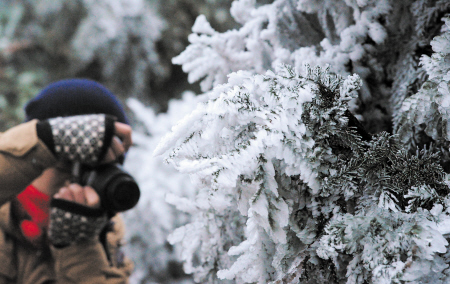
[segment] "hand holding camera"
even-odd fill
[[[103,227],[107,224],[108,218],[108,213],[113,213],[123,211],[130,209],[136,205],[140,196],[140,192],[137,184],[131,176],[120,168],[119,166],[108,164],[86,170],[81,170],[79,163],[74,163],[74,177],[79,179],[78,181],[60,189],[54,196],[50,205],[51,209],[48,233],[49,239],[55,247],[64,247],[73,243],[77,243],[93,239],[99,235]]]
[[[139,187],[131,176],[117,165],[107,164],[92,168],[82,168],[79,163],[74,163],[73,179],[77,179],[76,182],[62,188],[54,196],[51,202],[51,211],[48,232],[49,239],[55,247],[64,247],[73,243],[77,243],[93,239],[98,236],[102,229],[107,224],[108,218],[108,213],[112,214],[130,209],[136,205],[139,199],[140,195]]]
[[[108,222],[108,216],[104,210],[99,207],[99,201],[98,196],[92,188],[88,187],[82,187],[76,184],[72,184],[67,187],[62,188],[54,197],[51,201],[50,208],[48,235],[50,242],[56,247],[62,248],[75,243],[79,243],[95,239],[100,233]]]
[[[99,196],[100,200],[100,207],[109,212],[120,212],[128,210],[134,207],[137,203],[140,197],[140,191],[138,185],[131,175],[126,172],[119,164],[104,164],[94,167],[79,164],[74,162],[72,170],[72,182],[85,186],[89,186],[93,188]]]
[[[37,126],[38,135],[55,154],[58,158],[71,164],[72,182],[82,185],[91,185],[100,196],[102,208],[110,212],[118,212],[127,210],[135,206],[140,196],[139,188],[133,178],[119,166],[111,164],[122,157],[132,144],[131,135],[131,127],[127,124],[116,122],[112,116],[101,114],[90,114],[65,117],[57,117],[39,122]]]
[[[91,239],[96,237],[107,222],[107,213],[112,214],[130,209],[136,205],[139,199],[140,191],[134,179],[119,166],[112,164],[120,159],[132,144],[131,135],[131,129],[128,125],[114,121],[111,116],[101,115],[84,115],[69,117],[60,117],[47,120],[38,124],[38,134],[60,160],[71,163],[72,184],[62,188],[55,194],[51,204],[50,224],[48,229],[50,241],[57,247],[61,247]]]
[[[90,114],[65,117],[58,117],[40,121],[37,125],[37,133],[39,137],[55,155],[58,159],[73,162],[79,162],[83,164],[96,165],[103,162],[107,163],[112,162],[123,155],[128,150],[132,143],[131,136],[131,127],[123,123],[115,122],[113,117],[105,114]]]
[[[107,151],[105,156],[101,162],[104,163],[109,163],[114,162],[123,157],[124,154],[128,151],[132,144],[131,131],[131,127],[125,123],[115,122],[115,130],[113,138],[110,146]]]
[[[83,186],[73,183],[69,185],[61,188],[53,197],[57,199],[62,199],[80,204],[81,205],[93,208],[100,208],[101,204],[99,196],[93,188],[89,186]]]

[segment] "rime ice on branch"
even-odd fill
[[[182,172],[189,173],[199,191],[194,201],[193,222],[176,230],[169,239],[173,243],[180,243],[184,251],[185,271],[193,274],[197,282],[265,283],[448,283],[450,279],[450,255],[447,250],[450,230],[449,168],[448,104],[449,100],[448,53],[448,27],[436,24],[450,7],[449,1],[344,1],[276,0],[271,4],[257,6],[254,0],[238,0],[233,3],[232,14],[243,28],[223,33],[215,32],[202,17],[197,20],[189,48],[173,60],[191,74],[191,81],[201,80],[209,99],[178,124],[160,143],[156,153],[162,154]],[[286,29],[286,21],[300,23],[303,19],[310,23],[318,20],[322,29],[317,37],[302,42],[286,41],[283,33],[304,35],[308,29]],[[307,62],[321,65],[330,64],[330,71],[319,68],[310,69],[303,75],[299,75],[300,66]],[[375,136],[366,133],[352,114],[360,110],[363,124],[377,130]],[[429,54],[422,59],[423,69],[419,65],[418,55]],[[432,38],[433,53],[425,49]],[[280,61],[296,67],[280,66]],[[392,44],[402,38],[407,38],[397,45]],[[293,3],[302,12],[292,10]]]
[[[196,281],[213,283],[227,279],[239,283],[286,283],[287,279],[292,283],[317,283],[321,281],[360,283],[365,279],[372,279],[373,283],[386,283],[403,279],[424,279],[432,275],[432,270],[417,273],[415,268],[421,264],[444,271],[446,259],[438,254],[446,252],[447,241],[443,235],[450,232],[446,226],[450,221],[447,177],[439,164],[439,155],[426,150],[412,154],[402,148],[397,136],[382,133],[364,141],[359,128],[349,125],[348,104],[362,83],[357,75],[344,79],[320,68],[308,69],[305,76],[298,75],[290,66],[281,66],[273,72],[269,71],[262,75],[253,75],[243,72],[231,73],[227,84],[217,86],[208,94],[209,100],[198,105],[196,109],[173,128],[173,132],[162,139],[154,153],[162,154],[182,172],[189,173],[199,191],[189,211],[193,214],[193,222],[176,230],[169,239],[173,243],[181,243],[184,251],[185,271],[194,274]],[[194,258],[199,259],[201,263],[195,264]]]

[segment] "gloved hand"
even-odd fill
[[[76,161],[86,164],[94,165],[99,163],[105,155],[112,141],[114,133],[114,117],[103,114],[91,114],[89,115],[81,115],[65,117],[58,117],[38,122],[37,127],[37,132],[38,136],[59,159],[73,162]]]
[[[48,232],[48,237],[50,241],[55,247],[60,248],[73,244],[95,239],[97,237],[108,222],[107,215],[103,209],[88,207],[74,202],[61,199],[52,199],[50,207],[50,214]]]

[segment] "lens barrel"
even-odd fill
[[[100,197],[102,207],[108,211],[117,212],[125,211],[131,209],[138,203],[140,196],[140,191],[138,185],[131,175],[130,175],[118,165],[107,164],[94,168],[93,172],[83,174],[83,179],[84,184],[89,185],[94,188]]]

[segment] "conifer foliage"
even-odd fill
[[[125,238],[128,244],[124,247],[126,255],[132,258],[135,263],[134,271],[129,283],[139,283],[144,284],[157,283],[162,284],[191,283],[183,272],[180,261],[177,254],[181,248],[171,246],[167,241],[167,236],[176,228],[187,223],[190,219],[187,213],[182,213],[165,201],[165,199],[178,201],[177,208],[183,204],[183,200],[194,198],[196,190],[189,181],[189,176],[178,172],[169,165],[164,165],[162,157],[155,157],[151,154],[159,141],[170,129],[173,124],[194,109],[197,102],[202,101],[202,96],[196,96],[190,92],[184,92],[182,99],[170,101],[168,111],[164,113],[157,114],[152,108],[146,107],[136,99],[128,99],[128,105],[133,111],[137,120],[141,122],[140,127],[135,127],[133,133],[133,146],[129,151],[124,165],[128,172],[132,173],[138,183],[141,190],[141,197],[136,207],[129,211],[123,213],[127,228]]]
[[[197,20],[190,39],[191,45],[173,61],[182,65],[193,81],[203,79],[202,87],[208,100],[200,103],[162,139],[155,151],[181,172],[189,174],[197,191],[194,199],[172,202],[192,215],[191,222],[175,230],[168,240],[181,246],[185,271],[202,283],[450,283],[450,257],[448,246],[450,235],[450,197],[448,113],[450,93],[449,88],[450,20],[444,17],[450,10],[447,1],[301,1],[277,0],[264,6],[250,0],[236,0],[231,6],[232,15],[243,28],[218,34],[201,16]],[[411,37],[409,44],[389,45],[394,39],[407,34]],[[320,28],[308,34],[308,24],[317,23]],[[298,35],[299,42],[289,41],[287,34]],[[422,12],[409,10],[408,5],[422,8]],[[416,76],[415,80],[405,74],[412,70]],[[402,21],[400,31],[392,27]],[[289,21],[298,25],[289,30]],[[432,47],[431,52],[426,50],[427,43]],[[405,45],[405,54],[399,55]],[[398,74],[387,78],[396,70]]]
[[[320,68],[308,69],[305,77],[298,75],[291,67],[283,66],[272,72],[254,76],[239,72],[231,74],[229,82],[214,89],[207,103],[202,104],[161,142],[155,153],[161,153],[175,145],[168,157],[180,171],[192,174],[199,192],[193,207],[197,208],[194,222],[176,230],[170,238],[170,242],[182,242],[186,250],[192,252],[200,245],[201,266],[193,266],[193,254],[186,254],[186,272],[195,273],[199,282],[215,282],[216,274],[219,279],[236,279],[238,283],[286,283],[316,283],[332,278],[337,284],[347,279],[348,283],[363,283],[367,279],[372,279],[373,283],[389,283],[393,281],[422,279],[446,268],[445,261],[438,253],[445,253],[447,242],[443,235],[449,232],[450,217],[446,210],[450,204],[447,196],[450,190],[437,153],[425,150],[412,154],[403,149],[396,135],[384,133],[375,136],[369,141],[364,141],[355,127],[349,127],[349,119],[346,115],[349,101],[355,96],[361,82],[358,76],[350,76],[345,80]]]

